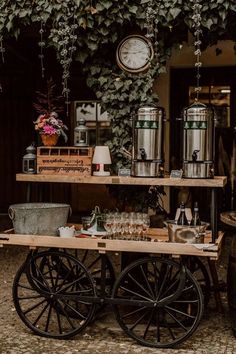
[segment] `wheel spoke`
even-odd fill
[[[48,301],[44,298],[43,300],[36,304],[32,306],[23,312],[24,314],[25,315],[35,309],[40,306],[45,302]]]
[[[33,323],[34,326],[36,326],[36,325],[42,316],[45,312],[49,305],[49,302],[47,302],[47,303],[37,317]]]
[[[88,250],[85,250],[85,251],[81,260],[82,264],[84,264],[86,259],[87,259],[88,255]]]
[[[54,280],[52,272],[53,266],[52,267],[49,263],[48,269],[49,267],[49,277],[51,278],[48,278],[52,281],[50,282],[51,284],[53,289],[55,289],[55,284],[56,280]],[[58,277],[58,274],[57,275]]]
[[[125,319],[131,316],[133,316],[133,315],[138,313],[139,312],[140,312],[146,308],[146,306],[144,307],[140,307],[135,310],[132,311],[122,316],[122,319]]]
[[[138,297],[139,298],[141,298],[145,300],[150,301],[151,299],[144,296],[143,295],[129,289],[123,286],[121,286],[121,289],[125,291],[126,292],[128,292]]]
[[[169,267],[165,267],[164,271],[163,269],[164,273],[164,276],[162,280],[160,288],[157,295],[157,300],[159,300],[162,294],[164,287],[165,287],[168,275]]]
[[[50,303],[49,308],[49,309],[46,322],[45,327],[45,332],[48,332],[50,320],[52,311],[52,303]]]
[[[135,322],[135,323],[128,329],[132,331],[145,317],[147,313],[145,312],[143,315],[138,318]]]
[[[56,301],[56,302],[59,306],[61,310],[66,318],[72,329],[75,329],[74,325],[71,320],[70,317],[64,307],[64,306],[61,305],[60,301]],[[59,328],[61,325],[59,314],[59,313],[56,308],[54,308],[55,310],[59,321],[58,324],[60,324]],[[62,333],[61,330],[60,333]]]
[[[50,286],[48,282],[47,281],[47,280],[42,273],[37,263],[35,263],[36,269],[37,269],[39,274],[41,275],[39,276],[43,279],[43,283],[39,284],[44,286],[46,285],[48,290],[49,288],[50,290]],[[37,281],[38,280],[37,278],[33,279]],[[44,283],[45,281],[45,285]]]
[[[101,257],[102,256],[98,256],[92,263],[90,263],[87,267],[89,270],[93,268],[95,264],[96,264],[100,261]]]
[[[188,328],[181,322],[169,311],[167,310],[170,309],[166,307],[165,309],[166,311],[173,320],[183,329],[187,332]]]
[[[151,314],[149,317],[149,320],[145,329],[143,336],[144,340],[146,338],[148,331],[152,322],[154,311],[154,309],[152,309],[150,310]]]
[[[30,296],[19,296],[18,299],[21,300],[27,300],[40,298],[43,296],[39,295],[34,295]],[[31,288],[30,290],[32,290]]]
[[[159,311],[158,310],[156,318],[156,322],[157,330],[156,328],[157,334],[157,342],[160,342],[161,340],[160,325],[159,315]]]
[[[141,272],[145,281],[145,283],[146,283],[152,297],[153,298],[154,298],[154,294],[147,277],[145,273],[142,265],[140,266]]]
[[[171,307],[169,306],[165,306],[165,309],[167,309],[176,313],[192,319],[193,319],[195,318],[196,317],[187,313]]]
[[[65,304],[65,306],[69,308],[77,315],[84,320],[86,319],[86,316],[85,316],[71,305],[63,299],[60,300]]]
[[[152,294],[149,294],[151,293],[147,291],[134,277],[129,273],[128,274],[129,279],[130,279],[141,289],[149,296],[151,297],[149,298],[152,298]]]

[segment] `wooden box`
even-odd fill
[[[92,147],[37,147],[37,174],[59,174],[64,175],[87,176],[91,176],[91,169],[93,149]]]

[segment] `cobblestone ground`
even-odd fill
[[[163,353],[167,354],[171,353],[200,354],[231,354],[236,353],[236,340],[232,334],[229,319],[226,297],[226,293],[222,291],[221,295],[224,305],[225,314],[221,314],[216,310],[213,295],[208,310],[205,314],[196,332],[186,341],[176,349],[159,349],[143,347],[127,336],[120,328],[116,322],[111,311],[107,308],[103,312],[95,321],[80,334],[70,340],[54,340],[34,335],[20,320],[13,306],[11,293],[13,279],[16,271],[23,261],[28,251],[26,248],[10,247],[0,248],[0,354],[44,354],[48,353],[67,354],[93,354],[97,353],[101,354],[110,353],[118,354],[147,353]],[[228,251],[231,240],[226,237],[222,256],[217,266],[220,280],[226,281],[226,267],[228,256]]]

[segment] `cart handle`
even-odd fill
[[[15,219],[15,212],[10,206],[8,209],[8,214],[11,220],[14,221]]]

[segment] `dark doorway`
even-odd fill
[[[61,82],[62,71],[61,66],[57,59],[55,50],[51,48],[45,48],[45,77],[42,79],[41,72],[40,61],[38,57],[39,51],[37,32],[33,32],[26,29],[21,34],[18,40],[10,39],[4,43],[6,50],[4,57],[4,63],[0,60],[0,86],[3,88],[0,91],[0,115],[2,122],[0,145],[0,163],[1,167],[0,180],[0,213],[6,213],[10,204],[24,202],[26,201],[26,192],[27,184],[16,182],[16,173],[22,172],[22,158],[26,152],[25,149],[34,141],[38,143],[38,137],[34,129],[33,121],[36,119],[37,115],[33,108],[37,91],[44,92],[47,80],[52,78],[57,88],[57,95],[61,94],[62,89]],[[40,188],[40,193],[38,192],[39,186],[35,184],[32,187],[32,201],[38,201],[39,195],[46,201],[53,199],[54,202],[69,202],[71,191],[70,185],[63,186],[59,184],[51,186],[44,184]],[[74,62],[71,68],[71,76],[69,81],[71,91],[70,96],[70,100],[78,100],[95,99],[87,87],[85,83],[85,79],[81,73],[81,68],[79,62]],[[69,145],[73,146],[73,125],[71,125],[70,116],[63,115],[63,120],[69,128]],[[64,143],[62,138],[60,144]]]
[[[234,195],[235,185],[235,169],[233,176],[232,169],[235,165],[232,159],[235,136],[236,116],[236,66],[229,67],[215,67],[201,68],[201,76],[200,83],[203,92],[201,97],[205,101],[202,103],[209,103],[215,107],[215,118],[218,116],[215,126],[215,175],[226,175],[228,178],[228,183],[224,190],[220,194],[220,211],[229,210],[235,207]],[[196,84],[196,70],[193,68],[178,69],[174,68],[170,72],[170,117],[171,122],[170,139],[171,143],[170,148],[170,170],[182,168],[182,140],[181,121],[177,119],[182,116],[182,110],[191,104],[193,97],[191,90]],[[191,190],[191,200],[196,199],[200,202],[204,216],[209,217],[209,205],[206,191],[202,189],[195,192]],[[211,92],[215,92],[219,91],[218,97],[225,97],[219,93],[225,91],[229,95],[228,104],[223,103],[224,107],[215,106],[214,96]],[[179,191],[176,189],[171,201],[171,210],[175,210],[178,202],[178,197]],[[225,119],[220,120],[226,113],[229,116]]]

